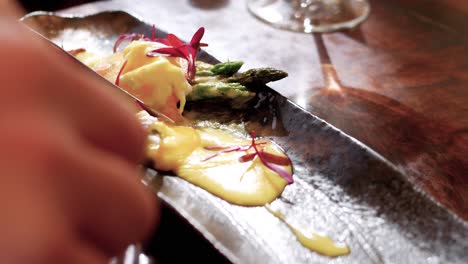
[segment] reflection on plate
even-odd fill
[[[286,150],[294,165],[295,183],[286,187],[281,197],[270,205],[281,213],[297,229],[311,229],[351,245],[351,254],[334,260],[307,250],[299,243],[286,224],[271,214],[263,207],[243,207],[230,204],[181,179],[149,171],[144,181],[163,200],[196,228],[209,241],[232,262],[241,263],[326,263],[333,262],[356,263],[428,263],[468,263],[467,249],[468,225],[413,188],[395,168],[378,155],[325,122],[306,112],[272,90],[268,89],[260,93],[254,108],[247,111],[232,109],[218,109],[209,113],[200,105],[194,105],[188,110],[194,117],[222,122],[233,121],[246,126],[248,130],[255,130],[260,135],[273,140]],[[151,26],[123,12],[104,12],[86,17],[61,17],[50,14],[32,14],[24,18],[25,22],[68,50],[91,46],[94,52],[110,51],[116,38],[123,33],[136,32],[151,34]],[[201,58],[209,62],[217,62],[212,56],[202,52]]]

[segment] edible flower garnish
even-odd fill
[[[203,161],[209,160],[221,154],[226,153],[238,151],[242,151],[246,152],[253,148],[255,152],[251,153],[247,153],[239,158],[239,162],[246,162],[251,161],[257,156],[264,165],[269,169],[275,172],[288,182],[288,184],[293,183],[293,175],[279,166],[287,166],[291,164],[290,159],[286,157],[265,152],[263,148],[259,150],[258,147],[263,146],[267,143],[265,142],[256,143],[255,138],[255,131],[251,131],[251,139],[252,141],[250,145],[244,145],[227,147],[223,146],[206,146],[205,149],[207,150],[218,151],[218,152],[204,159]]]
[[[123,71],[127,63],[127,61],[124,61],[124,62],[116,77],[115,84],[118,85],[119,85],[120,81],[120,78]]]
[[[204,34],[205,30],[203,27],[199,28],[193,36],[189,43],[183,43],[175,34],[168,34],[166,39],[156,38],[156,29],[153,24],[152,32],[152,36],[148,37],[143,34],[135,33],[121,35],[117,40],[113,48],[114,54],[120,45],[125,41],[141,40],[161,43],[169,47],[159,48],[155,49],[147,53],[147,56],[152,57],[163,55],[167,55],[175,57],[180,57],[188,61],[187,72],[187,78],[190,82],[194,79],[196,72],[196,57],[201,47],[209,46],[208,44],[200,42]]]
[[[152,30],[152,34],[151,38],[148,37],[143,34],[136,33],[126,34],[121,35],[117,40],[114,45],[113,50],[114,53],[117,52],[118,47],[125,41],[129,41],[130,42],[136,40],[141,40],[148,41],[159,42],[157,38],[156,40],[156,29],[154,25],[153,24]]]
[[[261,161],[266,167],[275,172],[285,179],[288,183],[289,184],[293,183],[293,179],[292,174],[291,174],[285,170],[274,164],[279,164],[274,160],[273,160],[266,156],[264,151],[259,151],[255,143],[255,131],[252,131],[251,135],[252,139],[252,145],[255,151],[255,152]],[[270,154],[272,155],[281,158],[281,156],[276,156],[278,155]],[[290,162],[288,158],[289,163],[290,165]]]
[[[205,30],[202,26],[197,31],[193,36],[189,43],[183,43],[176,35],[172,34],[168,34],[166,39],[161,40],[157,39],[155,40],[170,47],[160,48],[150,51],[146,56],[159,56],[162,54],[186,59],[188,63],[187,74],[188,81],[192,81],[195,76],[196,72],[196,60],[197,54],[201,47],[209,46],[206,44],[200,42],[204,34]]]
[[[239,146],[226,147],[220,146],[208,146],[204,147],[205,149],[210,150],[219,150],[218,152],[204,159],[203,161],[206,161],[211,159],[221,154],[226,153],[238,151],[247,151],[251,149],[252,147],[252,145],[243,145]],[[257,145],[263,145],[267,144],[264,142],[260,142],[262,143],[254,143]]]

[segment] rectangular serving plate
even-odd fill
[[[255,128],[259,134],[273,140],[286,150],[293,163],[295,183],[287,187],[280,198],[270,205],[283,213],[291,224],[315,231],[348,244],[352,252],[348,256],[329,258],[304,248],[297,240],[286,225],[262,207],[247,207],[232,205],[189,183],[172,175],[162,175],[150,169],[143,181],[159,197],[204,236],[213,246],[233,263],[467,263],[468,225],[412,186],[397,168],[369,148],[322,120],[304,110],[268,87],[261,95],[256,108],[232,115],[233,121],[247,124]],[[112,52],[112,46],[120,34],[136,32],[150,35],[153,26],[123,11],[109,11],[87,16],[61,16],[51,13],[37,12],[26,15],[22,21],[66,50],[81,48],[103,55]],[[203,52],[199,59],[213,64],[218,61],[212,56]],[[158,30],[157,35],[162,38],[166,33]]]

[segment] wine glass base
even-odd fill
[[[365,20],[368,16],[370,12],[370,6],[367,0],[272,0],[249,0],[247,4],[249,11],[259,19],[275,27],[298,32],[311,33],[317,32],[321,33],[353,28]]]

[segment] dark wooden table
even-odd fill
[[[272,66],[289,72],[289,77],[270,86],[296,103],[365,144],[395,165],[420,189],[464,219],[468,219],[468,2],[453,0],[371,0],[372,11],[368,20],[357,29],[322,35],[313,35],[289,32],[272,28],[257,20],[248,13],[244,1],[215,0],[197,0],[175,1],[158,0],[144,1],[121,0],[97,2],[65,10],[64,13],[88,14],[111,9],[121,9],[138,16],[164,30],[176,33],[185,39],[189,39],[198,27],[205,26],[207,31],[204,40],[210,45],[205,49],[220,60],[242,60],[246,62],[245,67]]]

